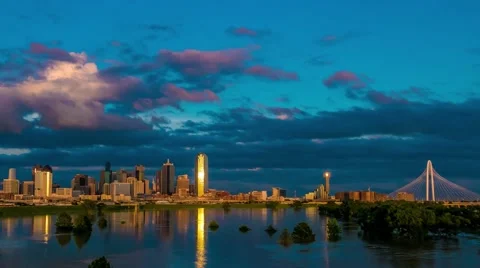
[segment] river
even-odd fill
[[[454,240],[438,240],[422,245],[396,245],[367,242],[358,237],[357,227],[353,225],[344,225],[341,241],[328,243],[325,232],[328,219],[318,215],[316,207],[295,211],[288,209],[279,209],[275,211],[260,208],[244,209],[232,209],[228,214],[220,209],[210,209],[206,208],[129,212],[117,212],[105,214],[109,225],[102,231],[96,225],[90,236],[77,237],[55,234],[55,215],[8,218],[1,218],[0,251],[0,267],[30,267],[34,268],[47,267],[86,267],[94,258],[106,256],[114,268],[127,267],[194,267],[198,268],[211,267],[217,268],[234,267],[419,267],[476,267],[480,258],[480,238],[472,236],[462,236]],[[285,228],[292,230],[297,222],[308,221],[316,235],[316,241],[308,245],[296,245],[286,248],[277,244],[279,233]],[[280,231],[271,237],[264,230],[270,223]],[[216,231],[208,231],[208,223],[213,220],[217,221],[221,227]],[[253,229],[247,233],[239,233],[238,227],[244,224]]]

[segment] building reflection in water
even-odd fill
[[[43,215],[41,216],[34,216],[33,219],[33,227],[32,231],[34,239],[44,240],[43,241],[44,243],[48,243],[50,234],[51,222],[53,221],[51,220],[52,216],[50,215]]]
[[[189,222],[190,214],[190,210],[184,209],[178,209],[180,210],[176,210],[176,216],[178,233],[181,234],[186,235],[188,232]]]
[[[162,241],[167,241],[171,240],[172,236],[171,215],[172,212],[169,210],[160,210],[158,211],[154,211],[154,215],[157,233],[159,237],[160,237]]]
[[[196,239],[196,268],[204,268],[206,265],[207,260],[206,255],[206,249],[205,247],[206,243],[206,239],[205,234],[206,236],[205,227],[205,209],[203,208],[198,208],[197,214],[197,218]]]
[[[329,266],[329,259],[328,240],[328,222],[329,218],[327,217],[321,217],[321,221],[323,240],[325,241],[324,246],[323,252],[324,254],[324,261],[325,263],[324,267],[328,268]]]
[[[6,238],[10,238],[13,237],[14,233],[14,230],[17,224],[17,219],[15,218],[6,218],[2,220],[1,221],[1,226],[2,234],[5,234]]]
[[[306,207],[305,209],[306,217],[312,224],[316,225],[318,222],[318,217],[319,215],[317,207]]]
[[[272,212],[272,220],[273,226],[278,226],[279,222],[282,220],[285,215],[286,211],[286,209],[273,209]]]

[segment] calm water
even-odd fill
[[[289,209],[279,210],[275,212],[265,209],[233,209],[229,214],[224,214],[223,210],[209,209],[192,209],[137,212],[118,212],[105,215],[110,225],[101,232],[95,224],[91,237],[55,236],[55,216],[41,216],[1,219],[0,250],[0,267],[87,267],[88,263],[95,258],[105,255],[115,267],[285,267],[477,267],[480,259],[480,239],[473,237],[461,237],[455,241],[437,241],[421,247],[410,247],[368,243],[358,238],[356,226],[343,226],[343,236],[341,241],[333,243],[326,241],[325,228],[327,219],[318,215],[316,208],[307,208],[298,212]],[[280,232],[270,237],[263,231],[268,224],[272,224],[280,230],[284,228],[292,229],[294,225],[302,220],[310,223],[317,236],[317,241],[309,245],[295,245],[286,249],[276,243]],[[216,220],[221,227],[215,232],[209,231],[207,226],[211,220]],[[248,225],[253,230],[245,234],[239,232],[238,227],[243,224]]]

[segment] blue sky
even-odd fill
[[[63,1],[5,0],[0,9],[0,33],[3,37],[0,46],[0,103],[1,170],[6,176],[8,167],[18,167],[20,176],[28,177],[28,167],[36,163],[58,166],[55,178],[61,184],[67,183],[74,174],[81,172],[98,177],[99,167],[107,160],[116,168],[145,164],[152,175],[168,157],[176,164],[179,171],[191,174],[194,156],[199,152],[206,152],[212,166],[211,187],[240,191],[252,190],[257,187],[281,186],[291,191],[305,192],[321,182],[321,172],[326,169],[333,169],[337,190],[374,188],[388,192],[419,175],[430,158],[444,177],[478,191],[480,187],[478,172],[472,166],[479,158],[480,138],[478,95],[480,91],[480,3],[476,1],[304,1],[300,3],[288,1],[141,1],[83,1],[75,4]],[[21,117],[35,113],[41,118],[30,123]]]

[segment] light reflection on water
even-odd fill
[[[0,218],[0,267],[84,267],[92,259],[105,255],[112,263],[114,267],[238,267],[252,266],[251,260],[255,260],[255,266],[270,267],[343,267],[347,266],[378,267],[473,267],[479,256],[480,243],[477,237],[468,236],[449,241],[441,240],[414,247],[377,243],[369,243],[358,238],[358,227],[353,224],[342,224],[342,239],[338,242],[332,243],[327,241],[326,229],[328,219],[319,216],[316,208],[312,207],[296,211],[292,209],[279,209],[274,211],[267,209],[232,209],[228,214],[220,209],[196,209],[120,212],[105,214],[108,221],[107,228],[101,231],[95,226],[91,236],[56,235],[54,227],[56,216],[48,215],[17,218]],[[308,222],[316,234],[317,241],[309,245],[294,245],[288,248],[284,248],[277,244],[278,236],[285,227],[292,231],[295,224],[302,221]],[[271,237],[264,232],[265,226],[272,224],[280,231]],[[213,220],[217,221],[221,227],[215,232],[208,230],[208,223]],[[243,224],[247,225],[253,230],[245,235],[239,232],[238,227]]]

